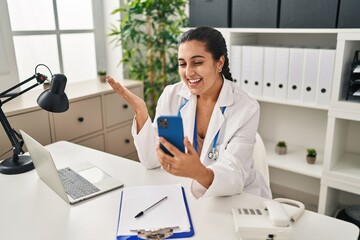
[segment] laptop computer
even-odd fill
[[[123,183],[114,178],[99,168],[87,162],[83,162],[76,164],[72,164],[72,165],[62,169],[57,169],[50,152],[38,142],[22,130],[19,130],[27,147],[34,164],[35,168],[40,179],[44,182],[62,198],[71,205],[79,202],[99,195],[112,190],[123,186]]]

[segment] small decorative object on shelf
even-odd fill
[[[52,82],[48,79],[46,79],[43,84],[44,91],[45,90],[46,90],[50,87],[51,83]]]
[[[101,82],[106,82],[106,71],[104,70],[99,70],[97,73],[98,77]]]
[[[277,154],[282,155],[286,154],[287,152],[287,146],[285,141],[279,141],[276,146],[275,150]]]
[[[309,148],[307,149],[307,153],[306,157],[307,163],[312,164],[314,164],[316,160],[316,157],[317,153],[316,149],[312,148]]]

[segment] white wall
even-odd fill
[[[15,54],[14,47],[11,34],[11,28],[9,20],[8,9],[6,0],[0,0],[0,66],[0,93],[15,85],[19,80],[16,62],[15,58]]]
[[[122,65],[118,65],[122,57],[122,52],[120,47],[115,48],[115,44],[109,42],[113,39],[107,36],[105,40],[106,53],[106,57],[107,73],[112,76],[116,79],[119,80],[123,78],[123,70]],[[104,6],[103,7],[104,25],[105,35],[110,33],[111,24],[119,25],[120,14],[115,15],[111,15],[112,11],[120,6],[120,1],[103,1]]]

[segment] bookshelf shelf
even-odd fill
[[[265,148],[266,148],[269,166],[272,167],[307,176],[313,177],[321,180],[322,171],[323,167],[323,152],[318,152],[317,158],[315,164],[308,164],[305,159],[306,153],[306,148],[299,146],[287,146],[287,154],[283,155],[279,155],[274,151],[276,143],[277,142],[264,140]]]
[[[331,215],[341,206],[346,206],[359,200],[360,188],[360,102],[352,101],[346,101],[346,95],[352,61],[356,50],[360,50],[360,29],[303,29],[239,28],[219,28],[228,44],[230,63],[235,54],[239,54],[233,46],[251,46],[289,48],[333,49],[335,53],[334,68],[330,86],[331,94],[328,104],[309,103],[269,97],[253,95],[259,102],[261,110],[260,122],[258,131],[264,140],[268,156],[270,169],[274,171],[280,170],[287,176],[294,176],[294,180],[289,179],[289,189],[294,190],[297,181],[301,192],[309,178],[318,185],[320,190],[316,192],[318,200],[318,212]],[[309,147],[317,149],[318,153],[317,160],[314,165],[308,164],[305,159],[306,151]],[[275,152],[276,141],[286,140],[288,147],[288,154],[279,156]],[[241,74],[241,64],[237,67],[233,64],[230,71]],[[236,82],[245,90],[241,81]],[[304,181],[298,180],[302,177]],[[297,199],[303,201],[307,199]]]

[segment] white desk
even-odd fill
[[[0,240],[95,240],[115,240],[118,215],[121,188],[78,204],[70,206],[58,196],[39,179],[35,170],[19,175],[0,175]],[[125,187],[143,185],[181,183],[185,189],[195,232],[193,239],[238,239],[234,229],[233,219],[230,208],[243,206],[260,207],[263,199],[249,194],[243,194],[230,197],[221,197],[198,200],[194,199],[189,191],[189,179],[172,176],[160,169],[152,170],[147,170],[139,163],[67,142],[57,142],[47,147],[52,153],[58,168],[60,168],[73,161],[81,161],[85,160],[93,163],[125,183]],[[329,217],[312,212],[306,211],[296,225],[293,239],[306,240],[315,239],[345,239],[349,240],[357,238],[359,230],[355,225]]]

